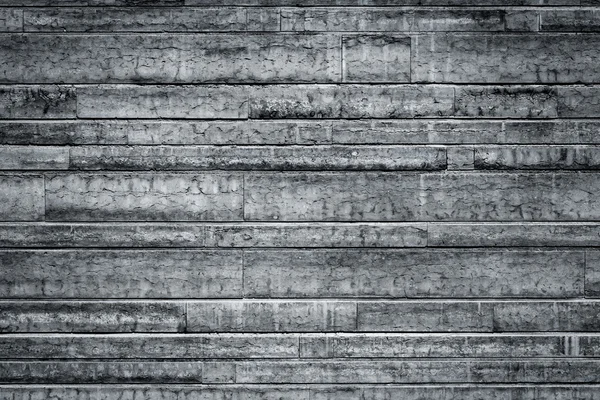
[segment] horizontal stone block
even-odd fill
[[[169,121],[165,120],[113,121],[0,121],[0,144],[81,145],[115,145],[119,144],[140,145],[217,145],[230,144],[235,145],[290,144],[331,144],[331,122],[311,121],[307,122],[299,121]]]
[[[428,6],[482,6],[482,0],[366,0],[335,0],[333,5],[331,0],[306,0],[301,3],[296,0],[189,0],[185,0],[187,5],[214,5],[218,4],[227,5],[268,6],[361,6],[369,5],[378,6],[405,6],[409,5]],[[580,6],[580,0],[486,0],[484,6],[510,6],[563,5]],[[596,0],[581,0],[582,5],[588,5],[593,4]],[[48,1],[46,0],[18,0],[21,1]],[[95,1],[110,1],[108,0],[92,0]],[[131,0],[120,0],[123,1],[133,1]]]
[[[435,250],[353,250],[314,250],[310,251],[294,250],[258,250],[245,252],[244,285],[245,296],[253,297],[372,297],[409,298],[464,297],[577,297],[583,294],[584,266],[584,252],[559,251]]]
[[[499,121],[445,121],[441,122],[425,121],[384,121],[373,120],[369,121],[333,121],[333,142],[345,144],[441,144],[493,143],[503,142],[503,123]]]
[[[260,31],[264,32],[268,31],[272,31],[276,32],[280,31],[280,10],[276,8],[255,7],[246,9],[246,27],[248,31]]]
[[[24,400],[31,397],[38,398],[56,397],[67,400],[81,400],[85,399],[104,400],[145,398],[149,400],[185,398],[196,398],[210,400],[216,400],[223,397],[238,400],[244,399],[257,400],[268,398],[279,398],[287,400],[309,400],[310,388],[294,388],[283,386],[243,386],[227,385],[209,386],[205,385],[199,386],[187,386],[183,385],[169,386],[149,386],[137,384],[135,385],[121,385],[117,386],[105,385],[100,386],[80,385],[67,387],[54,385],[35,386],[29,385],[25,386],[7,385],[0,386],[0,398],[4,399],[8,397],[15,400]]]
[[[596,32],[600,31],[600,12],[596,9],[549,9],[540,11],[540,31],[584,32]]]
[[[207,229],[206,246],[211,247],[370,247],[425,247],[427,242],[427,229],[425,224],[378,224],[345,224],[341,223],[299,224],[271,223],[273,224],[234,224],[212,225]],[[0,237],[3,228],[0,224]]]
[[[32,175],[0,175],[0,221],[38,221],[44,219],[45,211],[44,177]]]
[[[324,146],[278,147],[255,146],[249,147],[220,147],[144,146],[108,146],[104,147],[94,146],[86,147],[82,146],[69,149],[69,165],[71,169],[84,170],[440,170],[446,168],[446,151],[444,147],[388,146],[363,146],[359,148],[351,146]],[[0,146],[0,156],[4,149]],[[0,160],[0,169],[4,164]]]
[[[600,73],[594,67],[600,59],[600,38],[594,35],[585,35],[555,34],[551,35],[519,34],[495,34],[491,35],[475,34],[433,34],[433,35],[416,35],[412,46],[411,77],[413,82],[499,83],[593,83],[600,80]]]
[[[77,103],[76,88],[68,86],[49,86],[51,85],[39,86],[0,86],[0,119],[43,119],[76,118]]]
[[[376,331],[387,332],[391,331],[414,332],[461,332],[465,331],[472,332],[492,332],[493,318],[490,305],[473,302],[358,302],[358,308],[357,331]]]
[[[28,333],[47,332],[91,332],[102,333],[125,332],[184,332],[186,323],[185,306],[184,302],[135,302],[113,301],[71,301],[67,302],[61,301],[44,302],[40,301],[1,301],[0,306],[0,332]]]
[[[600,123],[593,121],[573,121],[566,120],[562,121],[508,121],[504,123],[505,143],[528,144],[544,143],[553,144],[594,144],[598,142],[598,134],[600,131]]]
[[[313,335],[300,337],[300,356],[306,358],[436,358],[440,357],[455,358],[477,358],[481,357],[492,358],[500,357],[507,358],[530,357],[561,357],[565,355],[564,336],[486,335],[452,335],[400,334],[387,333],[383,334],[341,334],[317,336]]]
[[[19,146],[0,146],[0,170],[64,170],[69,168],[69,149],[64,147],[41,147]]]
[[[207,119],[245,119],[248,115],[246,88],[238,86],[168,86],[101,85],[78,87],[77,116],[81,118],[158,118]]]
[[[76,175],[56,175],[46,178],[46,220],[65,221],[140,221],[238,220],[242,219],[242,176],[237,174],[147,174],[125,175]]]
[[[557,89],[548,86],[462,86],[456,88],[456,96],[455,100],[456,116],[467,117],[494,118],[555,118],[559,116],[563,116],[561,112],[557,111],[560,107],[557,98]]]
[[[488,146],[484,147],[475,147],[475,169],[508,170],[595,170],[600,169],[600,147],[594,146]]]
[[[24,28],[25,32],[142,32],[164,32],[245,31],[249,28],[246,22],[246,9],[231,7],[191,8],[182,9],[176,8],[139,8],[60,8],[26,9],[24,13]]]
[[[88,358],[101,359],[140,359],[205,358],[298,358],[298,338],[293,336],[260,335],[250,336],[179,334],[146,335],[142,334],[130,335],[0,335],[0,354],[3,359],[84,359]]]
[[[440,174],[378,173],[320,173],[248,174],[245,179],[245,219],[257,221],[275,220],[290,221],[433,221],[580,221],[600,219],[600,202],[594,194],[594,188],[598,186],[598,176],[593,173],[580,174],[574,173],[471,173],[457,172]]]
[[[595,223],[580,223],[497,223],[475,224],[428,224],[428,245],[435,247],[481,247],[528,246],[532,247],[541,246],[570,246],[574,247],[585,246],[598,246],[600,242],[600,225]]]
[[[52,223],[36,224],[28,223],[8,224],[0,224],[0,246],[21,248],[34,247],[155,247],[204,247],[206,237],[205,226],[198,224],[168,223],[109,223],[87,224]]]
[[[595,118],[600,112],[600,86],[566,86],[557,88],[558,100],[557,108],[559,117],[564,118],[590,117]]]
[[[0,35],[0,83],[135,83],[280,82],[338,82],[340,78],[340,57],[339,38],[331,35],[258,35],[245,33],[240,35],[220,34],[205,35],[199,34],[142,34],[110,35],[78,34],[66,35],[44,34]]]
[[[241,301],[197,302],[188,304],[187,313],[187,332],[316,332],[351,331],[355,329],[356,323],[356,304],[352,302],[281,301],[275,302]]]
[[[245,196],[244,214],[246,220],[319,221],[417,221],[420,217],[421,199],[419,195],[421,180],[419,175],[375,174],[342,173],[328,174],[319,173],[291,174],[248,174],[245,178],[244,192]]]
[[[281,30],[286,31],[326,31],[365,32],[440,31],[504,31],[505,10],[459,9],[387,8],[367,7],[337,8],[331,7],[314,9],[308,8],[302,8],[282,9],[281,14]],[[411,3],[404,1],[402,5]]]
[[[23,29],[23,9],[13,9],[7,8],[0,10],[0,32],[21,32]]]
[[[411,44],[411,38],[406,36],[378,35],[348,35],[342,37],[342,51],[343,57],[342,62],[343,78],[344,82],[411,82],[410,62]]]
[[[250,118],[267,119],[294,118],[404,118],[449,116],[454,114],[454,88],[447,86],[385,85],[287,85],[271,86],[267,85],[253,88],[251,92],[249,107]]]
[[[448,400],[479,400],[483,398],[496,400],[519,399],[544,399],[548,398],[565,399],[585,398],[587,400],[599,400],[600,396],[597,385],[575,385],[571,386],[545,385],[472,385],[468,386],[456,385],[430,386],[418,385],[371,385],[311,387],[297,387],[270,385],[187,386],[183,385],[158,387],[137,384],[135,385],[103,385],[99,387],[91,385],[72,385],[67,387],[58,385],[3,385],[0,389],[0,398],[8,398],[16,400],[25,400],[31,398],[48,398],[52,397],[71,400],[82,399],[107,400],[120,398],[125,399],[136,399],[142,397],[151,400],[179,398],[198,398],[214,400],[224,397],[236,400],[243,399],[257,400],[267,398],[279,398],[289,400],[309,400],[309,397],[316,400],[340,399],[353,400],[375,400],[383,398],[397,398],[405,400],[421,400],[425,398]]]
[[[236,381],[240,383],[337,383],[351,384],[364,383],[545,383],[599,383],[600,360],[580,360],[560,361],[544,359],[532,361],[350,361],[323,361],[319,362],[305,361],[240,362],[236,369]]]
[[[542,332],[563,331],[591,332],[600,330],[600,322],[598,318],[600,314],[600,302],[590,301],[578,301],[576,302],[503,302],[493,303],[494,330],[499,332],[520,331]]]
[[[433,221],[570,221],[600,220],[600,204],[596,204],[596,198],[593,194],[598,181],[596,174],[590,173],[583,174],[575,173],[531,173],[527,174],[495,173],[458,173],[442,175],[423,175],[423,187],[427,188],[422,200],[424,204],[422,219]]]
[[[220,365],[220,363],[206,363],[195,361],[178,362],[174,361],[162,361],[158,362],[148,361],[70,361],[66,362],[58,361],[6,361],[0,363],[0,383],[38,384],[114,384],[137,383],[221,383],[233,382],[235,375],[235,365]]]
[[[539,31],[539,10],[524,10],[514,9],[512,10],[507,10],[505,16],[505,30],[512,32],[535,32]]]
[[[8,250],[0,252],[0,261],[4,268],[0,272],[0,297],[9,298],[171,298],[237,297],[241,294],[242,276],[242,252],[228,251],[132,250],[128,251],[80,250],[16,251]]]
[[[16,6],[39,7],[45,7],[50,6],[54,7],[65,6],[112,6],[137,7],[139,6],[144,7],[151,6],[155,7],[170,6],[180,6],[184,5],[184,0],[60,0],[56,1],[52,0],[0,0],[0,6]]]
[[[453,387],[449,385],[443,385],[443,387],[428,387],[420,386],[406,387],[380,386],[365,388],[362,399],[367,400],[374,400],[382,398],[400,398],[404,400],[419,400],[425,397],[447,400],[453,400],[457,399],[466,400],[489,399],[500,400],[519,399],[535,399],[554,398],[558,399],[589,398],[589,400],[596,400],[600,398],[597,386],[574,385],[570,386],[548,386],[536,385],[500,386],[494,385]]]

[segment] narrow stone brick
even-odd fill
[[[333,142],[345,144],[429,144],[497,143],[503,141],[502,121],[445,121],[441,122],[423,121],[384,121],[372,120],[370,121],[334,121],[333,126]]]
[[[387,332],[391,331],[414,332],[492,332],[493,323],[492,308],[484,304],[472,302],[421,302],[417,303],[407,302],[358,302],[358,314],[357,331],[378,331]]]
[[[395,118],[436,117],[454,115],[454,88],[441,86],[387,85],[280,85],[278,86],[262,86],[254,88],[250,96],[249,111],[250,118],[276,119],[285,118]]]
[[[4,267],[0,272],[0,296],[6,298],[185,298],[237,297],[242,293],[242,257],[240,251],[229,251],[131,250],[127,251],[99,250],[77,250],[15,251],[8,250],[0,252],[0,261]]]
[[[600,360],[563,360],[492,361],[346,361],[327,361],[315,362],[301,361],[244,362],[239,362],[237,369],[237,383],[342,383],[346,384],[369,383],[538,383],[598,383],[598,373],[600,369]]]
[[[473,146],[462,146],[458,147],[452,146],[446,148],[447,156],[447,170],[470,170],[474,169],[475,153]]]
[[[538,143],[543,144],[593,144],[597,143],[598,134],[600,133],[600,123],[593,121],[567,121],[520,121],[518,122],[508,121],[504,123],[506,143],[529,144],[534,144]]]
[[[568,387],[562,386],[545,386],[535,385],[503,386],[493,385],[461,387],[453,387],[448,384],[443,387],[433,387],[415,386],[411,387],[375,386],[364,389],[362,400],[376,400],[384,398],[400,398],[404,400],[419,400],[426,398],[445,400],[468,400],[491,399],[495,400],[530,399],[542,399],[551,398],[559,400],[565,400],[579,398],[594,400],[600,399],[600,394],[596,386],[590,386],[580,385]]]
[[[591,146],[487,146],[485,147],[475,147],[475,169],[526,170],[562,170],[595,170],[600,169],[600,147]]]
[[[206,226],[198,224],[176,223],[168,223],[101,223],[93,224],[47,223],[43,224],[37,223],[0,224],[0,246],[21,248],[34,247],[102,247],[204,247],[206,238]],[[427,232],[423,231],[425,237]]]
[[[62,147],[41,147],[19,146],[0,146],[0,170],[46,170],[50,169],[59,170],[64,170],[69,168],[69,149]]]
[[[0,332],[28,333],[49,332],[62,332],[66,333],[83,332],[109,333],[120,332],[184,332],[186,323],[185,306],[184,302],[157,302],[91,301],[54,301],[50,302],[34,301],[1,301],[0,306]]]
[[[244,119],[248,117],[246,88],[238,86],[165,86],[101,85],[78,87],[77,116],[81,118],[163,118],[216,119]]]
[[[244,286],[245,295],[252,297],[379,297],[396,298],[483,297],[580,297],[583,292],[584,268],[584,255],[582,251],[542,251],[520,250],[514,251],[482,250],[351,250],[254,250],[245,252]]]
[[[600,86],[566,86],[557,88],[558,103],[557,108],[558,117],[564,118],[591,117],[596,117],[600,112]]]
[[[31,175],[0,175],[0,221],[38,221],[44,219],[45,211],[44,177]]]
[[[198,302],[188,303],[187,326],[187,331],[192,332],[318,332],[351,331],[355,329],[356,323],[356,304],[352,302],[324,302],[292,301],[282,302],[234,301],[218,302]]]
[[[342,223],[298,224],[272,223],[274,224],[232,224],[212,225],[207,228],[207,240],[206,245],[210,247],[310,247],[314,248],[323,247],[425,247],[427,243],[427,228],[425,224],[412,223],[400,224],[346,224]],[[0,224],[0,236],[3,228]]]
[[[179,398],[184,398],[210,400],[218,400],[224,398],[235,400],[245,399],[250,400],[278,399],[287,400],[309,400],[310,390],[306,388],[291,388],[287,386],[277,386],[273,385],[261,386],[257,385],[245,386],[236,385],[198,386],[175,385],[151,386],[140,384],[133,385],[104,385],[100,386],[90,385],[75,385],[67,386],[46,385],[42,386],[28,385],[23,386],[7,385],[0,386],[0,398],[4,399],[8,397],[12,400],[24,400],[32,398],[58,398],[68,400],[112,400],[116,399],[131,400],[141,398],[152,400],[171,400]]]
[[[578,301],[576,302],[503,302],[493,303],[494,330],[501,332],[516,332],[520,331],[535,332],[565,331],[586,332],[598,331],[600,327],[600,322],[598,318],[600,314],[600,302],[590,301]]]
[[[561,246],[579,247],[584,246],[598,246],[600,242],[600,224],[579,222],[577,223],[488,223],[482,224],[474,223],[462,224],[458,223],[442,224],[428,224],[428,245],[435,247],[495,247],[528,246],[532,247]]]
[[[242,8],[189,8],[185,9],[169,8],[84,8],[60,8],[26,9],[24,17],[25,32],[169,32],[246,31],[246,11]]]
[[[177,221],[212,220],[242,220],[243,195],[242,190],[242,177],[238,174],[211,174],[165,174],[105,175],[57,175],[49,177],[46,181],[46,216],[48,220],[61,221]]]
[[[0,32],[23,32],[23,9],[13,9],[7,8],[5,9],[0,9]]]
[[[141,146],[85,147],[70,148],[69,168],[79,170],[302,170],[440,170],[446,168],[446,153],[443,147],[363,146],[359,147],[339,146],[271,147],[262,146],[258,147],[196,147],[167,146],[155,147]],[[4,149],[0,146],[0,156]],[[4,165],[0,161],[0,169]]]
[[[0,86],[0,119],[43,119],[76,118],[77,103],[76,88],[68,86]]]
[[[413,82],[454,82],[469,83],[473,82],[490,83],[576,83],[580,82],[591,83],[598,81],[600,76],[594,67],[600,59],[600,52],[593,50],[600,47],[600,41],[596,35],[530,35],[526,34],[516,35],[435,34],[426,36],[414,36],[411,66]]]
[[[530,336],[522,335],[441,335],[403,334],[386,333],[384,334],[346,334],[302,335],[300,341],[301,357],[308,358],[430,358],[445,357],[449,358],[490,357],[516,358],[523,357],[564,357],[564,349],[563,336],[535,335]]]
[[[343,74],[343,81],[348,82],[410,82],[411,78],[410,64],[411,44],[410,37],[401,36],[381,35],[342,36]]]
[[[541,20],[540,21],[540,30],[543,31],[582,32],[596,32],[600,31],[600,11],[596,9],[551,9],[540,11]]]
[[[466,117],[503,118],[555,118],[562,114],[557,96],[557,89],[552,87],[536,86],[462,86],[456,88],[456,115]]]
[[[4,335],[0,336],[0,354],[3,359],[84,359],[88,358],[101,359],[147,359],[194,358],[298,358],[298,338],[290,335],[283,336],[269,335],[250,336],[179,334],[140,334],[130,335]]]
[[[98,144],[127,144],[127,130],[142,129],[150,132],[150,128],[143,124],[116,123],[99,121],[95,122],[85,122],[73,120],[69,121],[0,121],[0,143],[14,145],[53,145]]]
[[[404,32],[427,31],[504,31],[504,10],[456,9],[390,8],[364,7],[341,8],[330,7],[317,9],[305,8],[282,9],[282,31],[333,31],[356,32]]]
[[[113,384],[136,383],[193,383],[214,382],[215,378],[203,376],[205,364],[197,361],[104,361],[100,362],[94,361],[5,361],[0,363],[0,383],[38,384]],[[228,378],[233,381],[233,373]]]

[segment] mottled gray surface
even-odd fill
[[[0,0],[0,400],[600,400],[600,0]]]

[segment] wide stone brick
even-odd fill
[[[242,293],[242,257],[239,251],[225,251],[131,250],[127,251],[99,250],[74,250],[18,251],[7,250],[0,252],[0,264],[3,268],[0,272],[0,297],[7,298],[158,298],[210,298],[237,297]]]
[[[245,252],[244,285],[245,296],[256,297],[386,297],[392,298],[487,297],[577,297],[583,295],[584,263],[584,252],[559,251],[503,250],[352,250],[288,250],[284,251],[254,250]],[[394,323],[390,317],[389,324]]]
[[[242,216],[242,176],[238,174],[152,174],[146,173],[131,175],[82,175],[56,175],[49,177],[46,182],[46,215],[48,220],[61,221],[166,221],[223,220],[240,220]]]
[[[69,86],[52,86],[48,85],[40,86],[0,86],[0,119],[46,119],[69,118],[75,118],[77,109],[77,97],[76,88]]]

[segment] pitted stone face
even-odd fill
[[[0,399],[131,400],[467,400],[600,399],[600,0],[0,0]]]

